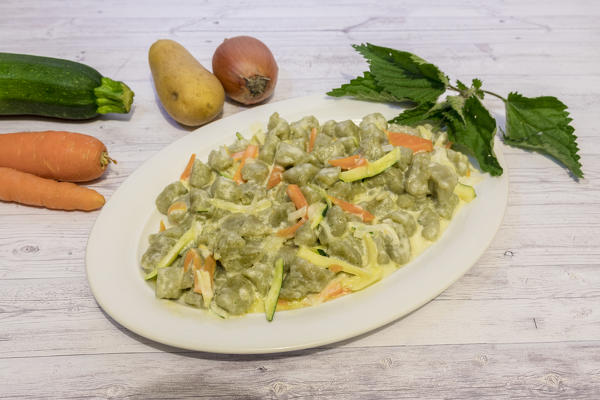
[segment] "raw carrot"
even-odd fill
[[[337,159],[329,160],[328,163],[333,166],[337,166],[343,169],[347,170],[359,167],[367,164],[368,163],[367,159],[363,158],[363,157],[357,154],[358,155],[353,155],[348,157]]]
[[[233,180],[239,184],[244,183],[241,173],[243,167],[245,163],[248,158],[256,158],[258,155],[258,146],[254,145],[249,145],[244,152],[244,154],[241,159],[240,163],[234,175]]]
[[[433,150],[433,145],[432,141],[416,136],[404,133],[386,131],[390,144],[396,146],[400,146],[410,148],[413,152],[426,151],[428,152]]]
[[[317,132],[317,128],[313,127],[311,130],[310,137],[308,145],[308,151],[309,153],[313,151],[315,142],[316,140]]]
[[[289,227],[281,229],[282,230],[277,231],[277,236],[284,237],[286,238],[293,237],[298,229],[306,222],[306,218],[302,218],[295,224]]]
[[[308,203],[298,185],[294,184],[290,184],[287,188],[286,192],[294,204],[297,210],[303,207],[308,207]]]
[[[282,178],[282,174],[284,170],[284,168],[278,165],[274,165],[273,167],[270,175],[267,182],[267,189],[270,189],[276,186],[281,182]]]
[[[108,155],[106,147],[101,141],[91,136],[78,133],[59,131],[43,131],[41,132],[24,132],[0,134],[0,167],[7,167],[30,173],[45,178],[74,182],[80,182],[92,180],[101,176],[110,162],[115,162]]]
[[[186,167],[180,177],[180,180],[187,180],[189,177],[191,173],[192,168],[197,154],[193,153],[190,158],[186,166]]]
[[[340,199],[332,197],[333,196],[328,196],[331,201],[335,204],[341,207],[344,211],[355,214],[361,217],[364,222],[368,222],[372,221],[375,217],[369,212],[358,206]]]
[[[88,211],[100,208],[104,205],[105,201],[104,197],[96,191],[68,182],[59,182],[54,180],[42,178],[28,173],[9,168],[0,167],[0,200],[4,201],[15,202],[28,205],[44,207],[51,209],[70,210],[81,210]]]

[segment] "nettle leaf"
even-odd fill
[[[362,100],[381,102],[399,102],[397,98],[386,91],[381,87],[377,83],[370,72],[364,72],[364,75],[356,78],[338,88],[334,89],[327,93],[329,95],[335,97],[351,96],[357,99]]]
[[[532,150],[550,155],[567,167],[575,176],[582,178],[583,174],[579,160],[581,156],[577,154],[579,150],[574,133],[574,128],[569,124],[572,120],[569,116],[566,105],[556,98],[550,96],[531,98],[525,97],[513,91],[508,96],[505,103],[506,111],[506,131],[504,135],[505,143],[513,146]]]
[[[464,83],[459,80],[457,80],[456,83],[457,88],[462,91],[468,90],[468,88]]]
[[[483,90],[481,90],[482,85],[482,81],[477,78],[476,78],[472,80],[472,87],[475,95],[477,95],[480,99],[484,99],[484,94]]]
[[[496,133],[496,123],[494,119],[476,96],[471,96],[465,100],[463,111],[464,115],[464,123],[454,109],[443,113],[447,119],[449,139],[460,149],[474,156],[477,160],[481,169],[489,173],[494,176],[498,176],[502,174],[503,170],[498,161],[493,150],[494,141],[494,137]]]
[[[370,70],[378,85],[397,98],[403,100],[408,100],[419,103],[435,102],[440,95],[445,92],[449,79],[434,65],[411,53],[378,46],[367,43],[353,46],[359,53],[363,55],[370,65]]]
[[[423,103],[420,105],[411,109],[407,109],[393,119],[387,122],[403,125],[413,126],[427,122],[429,122],[435,125],[441,125],[443,121],[443,116],[441,112],[431,112],[432,108],[435,107],[435,103]]]
[[[430,109],[429,114],[433,115],[437,113],[449,110],[454,110],[460,118],[463,123],[465,123],[465,120],[463,111],[465,103],[465,98],[459,95],[457,96],[450,96],[450,95],[446,97],[445,101],[437,103]]]

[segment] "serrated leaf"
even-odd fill
[[[484,99],[485,94],[483,90],[481,90],[482,85],[482,81],[477,78],[476,78],[472,80],[472,89],[475,95],[481,99]]]
[[[460,148],[474,156],[477,160],[481,169],[489,173],[494,176],[498,176],[502,174],[503,170],[498,161],[493,150],[494,141],[494,137],[496,133],[496,123],[494,119],[476,96],[472,96],[465,100],[464,109],[464,124],[460,119],[457,113],[453,110],[444,113],[448,121],[448,129],[449,139]]]
[[[439,125],[442,121],[443,117],[442,117],[441,113],[432,113],[430,112],[434,104],[430,103],[424,103],[414,108],[407,109],[393,119],[387,122],[402,125],[414,126],[421,124],[425,122],[430,122]]]
[[[457,80],[456,83],[458,89],[462,91],[464,90],[468,90],[468,88],[464,83],[459,80]]]
[[[436,66],[411,53],[378,46],[367,43],[353,46],[357,51],[363,55],[370,65],[370,70],[378,85],[398,99],[403,100],[408,100],[419,103],[435,102],[440,95],[446,90],[448,79]]]
[[[555,97],[548,96],[532,98],[525,97],[513,91],[508,96],[505,103],[506,109],[506,131],[503,137],[506,143],[513,146],[532,150],[550,155],[567,167],[575,176],[582,178],[583,174],[579,160],[577,138],[574,134],[574,128],[569,124],[572,120],[566,110],[567,106]]]
[[[357,99],[362,100],[381,102],[398,102],[398,99],[381,88],[377,83],[370,72],[364,72],[364,74],[361,78],[360,76],[343,85],[339,88],[334,89],[327,93],[329,95],[335,97],[351,96]]]
[[[430,109],[429,114],[433,114],[445,111],[449,109],[455,111],[460,118],[463,123],[465,123],[465,120],[463,111],[465,102],[465,98],[462,96],[449,96],[442,102],[437,103]]]

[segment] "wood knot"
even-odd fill
[[[391,357],[385,357],[379,361],[380,364],[384,369],[388,369],[393,367],[393,361]]]
[[[29,254],[33,254],[39,252],[39,247],[34,245],[26,245],[24,246],[23,246],[18,250],[22,253]]]
[[[274,395],[279,396],[284,394],[289,390],[288,385],[282,382],[276,382],[271,385],[271,389]]]

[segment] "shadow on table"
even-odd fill
[[[429,303],[429,302],[396,320],[363,334],[341,341],[322,346],[307,349],[265,354],[224,354],[196,351],[183,349],[167,345],[148,339],[133,332],[124,327],[114,320],[100,308],[100,310],[104,315],[118,330],[137,341],[149,346],[157,350],[192,358],[216,361],[247,361],[274,360],[286,358],[316,354],[329,350],[345,346],[352,347],[352,343],[358,341],[385,329],[389,326],[411,315],[422,307]]]

